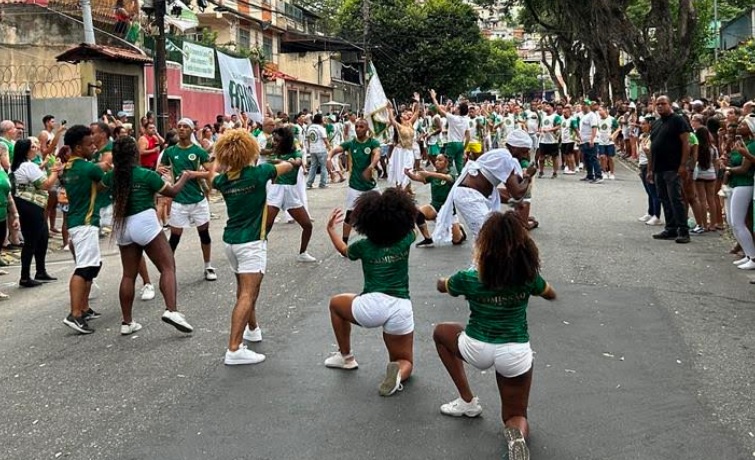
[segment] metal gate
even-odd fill
[[[137,77],[133,76],[96,71],[96,79],[102,82],[101,91],[97,98],[98,110],[98,116],[110,109],[114,116],[120,111],[124,110],[124,101],[126,106],[136,107],[137,95],[136,89],[137,85]],[[140,114],[134,112],[133,117],[129,115],[129,121],[134,123],[134,127],[138,126],[136,123]]]
[[[19,120],[25,123],[27,131],[31,129],[31,91],[4,91],[0,92],[0,120]]]

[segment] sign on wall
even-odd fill
[[[215,68],[214,49],[187,42],[183,42],[183,74],[212,79],[215,77]]]
[[[255,86],[255,79],[253,73],[253,69],[250,60],[246,58],[235,58],[224,54],[218,51],[217,54],[224,96],[224,109],[226,114],[231,114],[237,111],[242,112],[246,112],[249,117],[256,121],[261,122],[263,118],[260,108]]]

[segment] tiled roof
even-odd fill
[[[95,61],[99,60],[136,63],[142,64],[151,63],[153,60],[142,52],[131,49],[100,45],[81,44],[64,52],[56,57],[57,61],[77,63],[83,61]]]

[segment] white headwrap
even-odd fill
[[[180,119],[177,124],[178,125],[183,124],[188,126],[192,129],[196,128],[195,127],[193,120],[189,118],[185,117],[185,118]]]
[[[513,147],[519,147],[531,149],[532,147],[532,139],[524,130],[520,129],[514,129],[508,136],[505,143]]]

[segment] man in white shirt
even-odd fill
[[[539,138],[540,148],[538,160],[539,172],[538,177],[542,177],[544,173],[545,158],[550,156],[552,163],[553,170],[551,178],[556,178],[559,166],[559,142],[558,137],[561,127],[561,117],[553,112],[553,105],[549,102],[543,102],[544,114],[542,117]]]
[[[598,132],[597,136],[598,142],[598,155],[601,167],[603,171],[607,172],[608,178],[612,180],[615,179],[614,170],[614,159],[616,152],[614,141],[616,137],[621,130],[617,120],[609,114],[607,108],[601,107],[598,112],[599,116]]]
[[[327,133],[323,125],[323,115],[319,113],[314,115],[312,122],[307,128],[306,133],[306,142],[308,151],[310,154],[310,167],[307,182],[307,188],[312,188],[314,180],[319,168],[320,178],[319,188],[326,188],[328,175],[327,166],[327,161],[328,151],[330,148],[330,144],[327,138]]]
[[[461,102],[458,106],[458,115],[450,113],[446,108],[438,104],[435,91],[431,88],[430,95],[433,103],[437,108],[440,116],[446,117],[448,134],[448,140],[445,154],[451,162],[451,166],[455,167],[457,171],[462,171],[464,164],[464,152],[470,140],[469,123],[469,108],[467,102]]]
[[[586,176],[579,180],[594,183],[603,183],[603,178],[597,155],[596,141],[599,121],[598,116],[593,109],[598,109],[598,104],[586,99],[582,105],[582,115],[580,118],[579,130],[580,138],[580,150],[584,160]]]
[[[262,129],[256,138],[260,149],[260,154],[258,164],[267,162],[267,156],[272,154],[273,150],[273,144],[272,133],[275,128],[275,122],[273,118],[267,117],[263,120]]]

